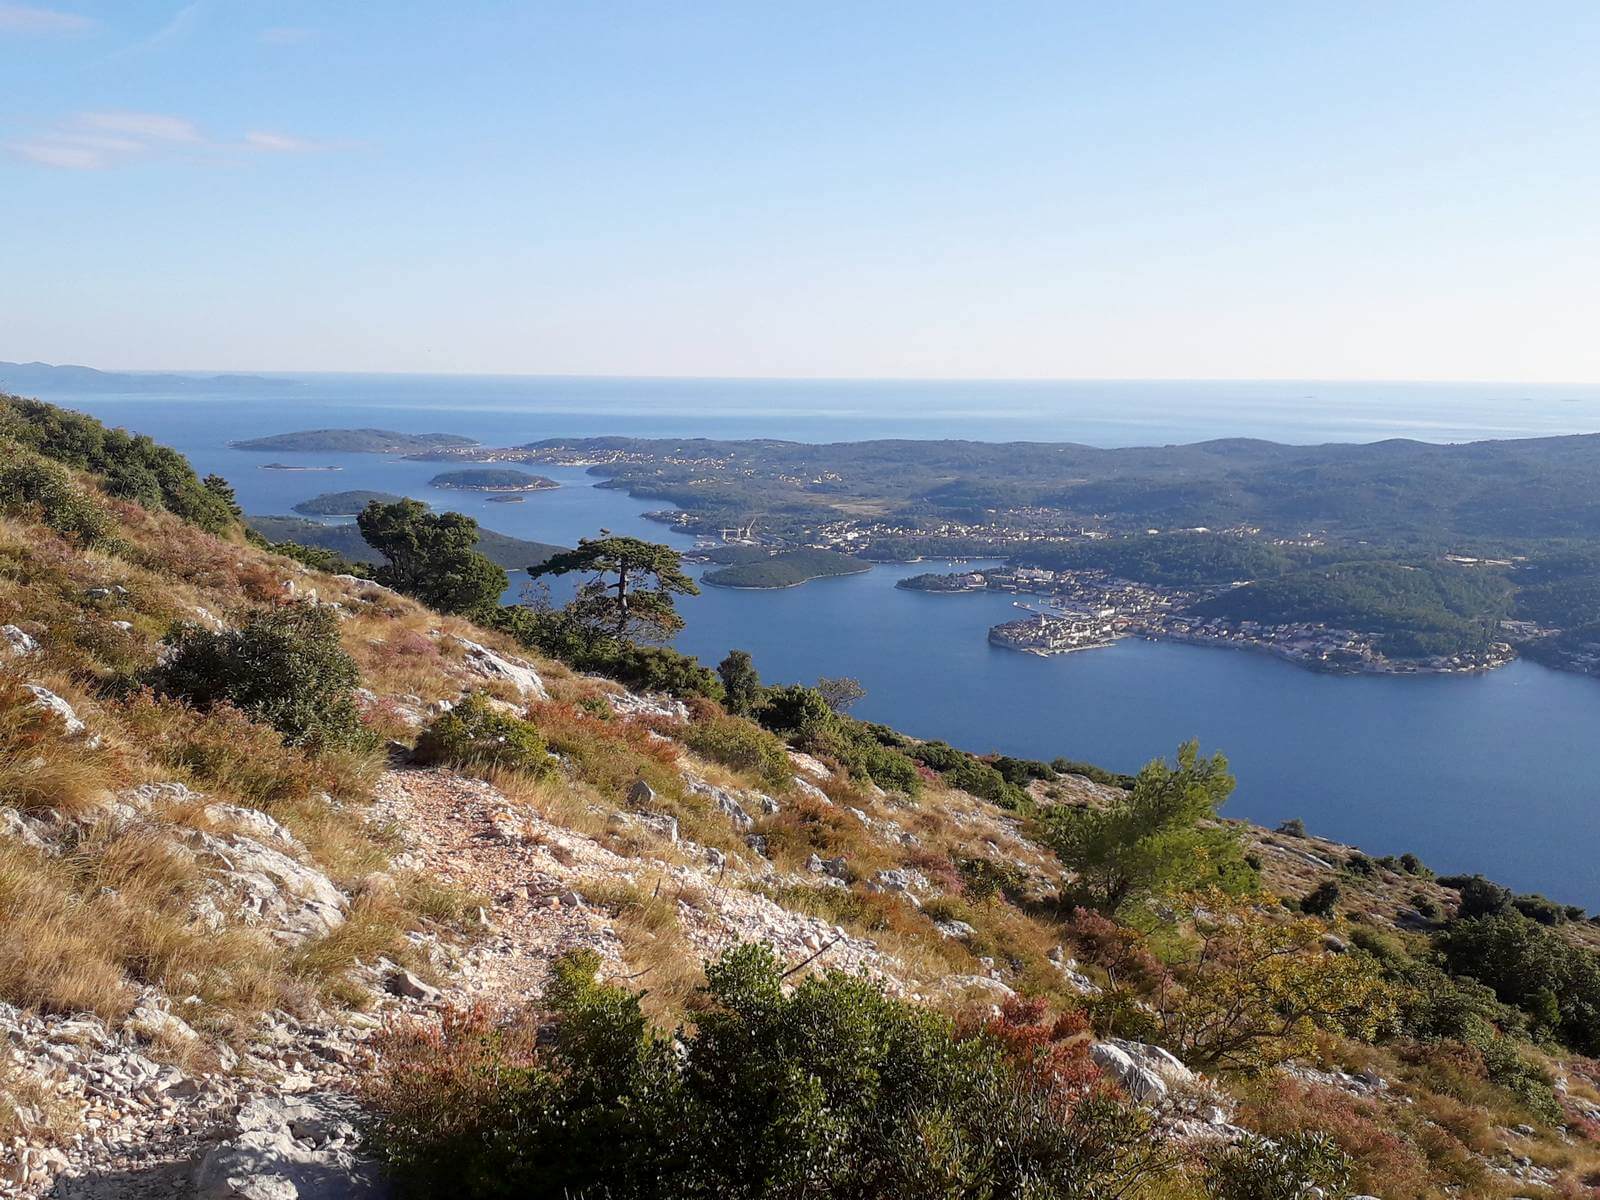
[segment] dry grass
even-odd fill
[[[134,774],[126,758],[107,748],[91,749],[81,740],[65,740],[59,719],[39,707],[33,694],[24,687],[19,676],[0,674],[0,801],[26,812],[79,813],[97,806],[109,790],[130,782]],[[53,677],[50,682],[69,694],[74,691]]]
[[[64,1145],[78,1124],[79,1106],[65,1096],[53,1077],[42,1073],[38,1066],[20,1066],[0,1056],[0,1145],[9,1145],[19,1139],[31,1145]]]
[[[512,803],[529,808],[545,821],[597,838],[603,837],[608,829],[608,817],[615,807],[604,802],[595,790],[585,785],[550,776],[531,777],[523,773],[503,770],[491,770],[487,775],[488,782]]]
[[[640,1004],[647,1016],[664,1028],[670,1028],[692,1012],[699,991],[705,981],[700,957],[684,936],[679,918],[679,904],[703,907],[705,896],[679,888],[663,875],[651,888],[626,883],[585,887],[585,900],[610,912],[614,928],[622,945],[628,986],[644,991]]]

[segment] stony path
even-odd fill
[[[488,784],[435,770],[394,770],[384,776],[377,789],[379,811],[407,832],[409,865],[490,899],[487,936],[465,955],[457,982],[461,995],[511,1007],[537,997],[552,959],[572,947],[593,947],[612,971],[622,972],[624,947],[606,911],[589,899],[602,890],[630,885],[648,893],[675,896],[682,933],[697,957],[713,956],[739,941],[764,941],[790,962],[798,962],[827,947],[816,965],[866,973],[898,988],[896,965],[873,945],[819,919],[790,911],[744,887],[750,876],[719,865],[690,843],[680,842],[671,856],[631,858],[614,853],[594,838],[548,822],[529,809],[512,804]],[[673,859],[703,862],[696,867]]]

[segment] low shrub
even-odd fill
[[[1435,940],[1448,970],[1477,980],[1491,988],[1499,999],[1526,1013],[1532,1022],[1585,1054],[1600,1054],[1600,958],[1592,951],[1574,945],[1549,928],[1510,910],[1496,914],[1452,922]]]
[[[558,1020],[546,1045],[532,1033],[537,1017],[502,1028],[480,1014],[447,1018],[441,1028],[411,1025],[384,1034],[379,1072],[366,1092],[376,1119],[374,1143],[403,1195],[467,1197],[672,1196],[912,1200],[932,1195],[1022,1196],[1045,1200],[1121,1194],[1171,1164],[1150,1135],[1149,1118],[1095,1092],[1081,1069],[1081,1053],[1065,1046],[1043,1015],[1030,1010],[1002,1018],[1003,1028],[959,1031],[938,1013],[889,998],[871,982],[837,973],[808,978],[786,994],[778,961],[763,947],[743,945],[710,965],[697,1023],[669,1037],[651,1030],[635,993],[596,981],[597,955],[582,950],[557,961],[544,1000]]]
[[[1302,912],[1312,916],[1327,917],[1332,915],[1341,896],[1341,888],[1337,880],[1329,879],[1321,882],[1301,899],[1299,905]]]
[[[1456,914],[1463,919],[1500,914],[1511,907],[1512,897],[1511,891],[1479,875],[1467,876],[1441,876],[1438,880],[1440,885],[1458,891],[1461,899]]]
[[[105,509],[73,480],[69,472],[59,465],[0,442],[0,454],[9,460],[0,465],[0,510],[17,515],[32,515],[49,527],[88,546],[99,546],[111,540],[112,521]]]
[[[357,666],[341,646],[337,619],[331,610],[311,604],[291,604],[254,616],[242,629],[218,632],[188,626],[177,635],[169,663],[156,674],[157,689],[204,709],[226,701],[276,728],[289,744],[318,748],[370,744],[373,739],[360,722],[352,692],[359,679]]]
[[[1395,1198],[1431,1195],[1428,1160],[1420,1149],[1372,1099],[1350,1095],[1338,1089],[1281,1077],[1268,1083],[1242,1104],[1239,1118],[1262,1136],[1287,1147],[1317,1145],[1318,1151],[1305,1165],[1321,1160],[1335,1168],[1327,1182],[1313,1181],[1338,1196],[1352,1182],[1363,1191]],[[1217,1194],[1225,1200],[1283,1196],[1285,1200],[1306,1194],[1297,1188],[1289,1191],[1231,1190],[1225,1186]],[[1274,1179],[1275,1172],[1260,1170],[1266,1163],[1245,1170],[1239,1182]],[[1223,1182],[1213,1176],[1213,1187]]]
[[[1250,1136],[1218,1153],[1208,1165],[1207,1182],[1213,1200],[1297,1200],[1318,1188],[1317,1195],[1345,1195],[1351,1172],[1351,1160],[1330,1137],[1314,1133],[1296,1133],[1275,1141]]]
[[[419,738],[413,757],[415,761],[428,765],[442,765],[483,770],[492,768],[538,774],[549,769],[550,755],[545,741],[533,724],[497,710],[482,693],[473,693],[433,721]]]
[[[1002,894],[1012,898],[1021,894],[1025,883],[1025,877],[1022,871],[1011,863],[985,857],[962,858],[956,865],[960,878],[963,897],[974,902],[980,902]]]
[[[268,544],[266,548],[273,553],[289,558],[313,569],[332,574],[354,574],[354,565],[336,551],[323,547],[310,546],[290,541],[282,541]]]
[[[682,740],[694,752],[725,766],[757,776],[770,787],[781,788],[787,785],[793,773],[783,741],[749,720],[732,716],[715,716],[706,721],[692,723],[683,731]]]
[[[1162,1029],[1161,1043],[1192,1065],[1258,1072],[1311,1049],[1319,1031],[1369,1040],[1390,1029],[1397,1015],[1396,988],[1383,978],[1376,961],[1358,950],[1335,954],[1324,947],[1325,925],[1309,917],[1277,921],[1249,904],[1214,890],[1198,895],[1186,913],[1193,924],[1195,944],[1171,966],[1175,986],[1164,986],[1155,1001]]]

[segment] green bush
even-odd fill
[[[922,785],[914,761],[890,742],[901,739],[891,730],[861,722],[834,711],[819,690],[801,685],[766,688],[765,702],[759,713],[761,724],[787,738],[803,750],[833,759],[853,774],[885,788],[915,795]]]
[[[1438,903],[1426,894],[1418,892],[1410,898],[1410,905],[1423,917],[1429,920],[1437,920],[1441,914],[1441,909]]]
[[[1327,917],[1332,915],[1341,895],[1341,888],[1336,880],[1329,879],[1320,883],[1300,900],[1300,908],[1303,913],[1320,917]]]
[[[598,636],[565,609],[547,611],[516,604],[474,614],[475,620],[504,632],[537,653],[560,660],[577,670],[603,675],[636,690],[665,692],[684,699],[696,696],[722,701],[725,691],[716,673],[700,664],[696,658],[662,646],[639,645],[609,636]]]
[[[479,693],[472,693],[431,723],[419,738],[413,757],[418,763],[482,769],[500,768],[538,774],[548,770],[550,759],[546,742],[533,725],[516,717],[495,710],[488,698]]]
[[[1250,1136],[1217,1154],[1208,1166],[1207,1177],[1208,1189],[1214,1200],[1301,1200],[1315,1187],[1323,1196],[1333,1198],[1347,1195],[1352,1166],[1351,1160],[1327,1134],[1299,1132],[1273,1140]]]
[[[717,716],[708,721],[690,724],[683,734],[684,743],[694,752],[730,768],[756,775],[771,788],[782,788],[788,784],[793,774],[784,743],[774,735],[749,720],[733,716]]]
[[[763,701],[764,690],[750,654],[742,650],[732,650],[717,667],[717,672],[724,689],[724,703],[730,713],[739,716],[754,718]]]
[[[341,646],[337,620],[330,609],[310,604],[293,604],[254,617],[240,630],[216,632],[187,626],[177,634],[168,664],[159,670],[154,681],[159,691],[185,700],[202,710],[224,700],[277,729],[289,744],[319,748],[372,745],[374,738],[361,724],[351,691],[359,680],[358,668]]]
[[[1600,1053],[1600,960],[1593,952],[1570,943],[1560,935],[1512,910],[1451,923],[1435,940],[1448,971],[1485,983],[1501,1001],[1514,1006],[1573,1048],[1590,1055]]]
[[[1524,916],[1543,925],[1552,926],[1563,924],[1568,920],[1567,907],[1538,894],[1517,895],[1512,901],[1512,906]]]
[[[838,973],[805,979],[786,994],[781,965],[767,948],[743,945],[707,966],[704,1002],[693,1026],[666,1037],[649,1028],[635,994],[594,980],[599,957],[588,950],[558,959],[544,1000],[557,1018],[552,1036],[539,1039],[482,1021],[447,1023],[444,1034],[400,1031],[386,1036],[380,1073],[366,1096],[376,1118],[373,1142],[402,1195],[535,1200],[576,1197],[802,1200],[920,1200],[932,1196],[983,1196],[1062,1200],[1120,1195],[1164,1163],[1143,1114],[1086,1092],[1082,1077],[1069,1081],[1032,1053],[1013,1055],[988,1032],[959,1037],[946,1017],[894,999],[867,980]]]
[[[942,772],[952,770],[964,765],[970,757],[964,752],[956,749],[941,741],[931,741],[914,746],[908,753],[916,760],[936,771]]]
[[[1464,919],[1498,914],[1510,909],[1512,898],[1511,891],[1479,875],[1467,876],[1441,876],[1438,881],[1441,885],[1459,891],[1460,901],[1457,915]]]
[[[1022,871],[1011,863],[984,857],[962,858],[956,865],[962,881],[962,893],[969,901],[980,902],[1002,893],[1010,896],[1017,896],[1023,893],[1026,879]]]
[[[1063,868],[1076,877],[1063,893],[1063,900],[1112,915],[1129,904],[1215,885],[1237,894],[1257,889],[1260,878],[1245,860],[1238,828],[1217,821],[1218,810],[1235,787],[1226,759],[1220,753],[1203,760],[1194,741],[1181,745],[1174,765],[1158,758],[1142,768],[1131,791],[1119,794],[1103,807],[1056,806],[1046,812],[1041,840],[1054,851]]]
[[[1009,781],[996,768],[968,755],[957,767],[943,772],[943,780],[949,786],[1009,809],[1019,809],[1027,807],[1029,800],[1027,793]]]
[[[758,717],[763,725],[800,745],[805,746],[831,731],[837,723],[836,715],[819,691],[803,685],[789,685],[768,688],[765,693],[765,703]]]
[[[1408,874],[1424,877],[1432,876],[1432,872],[1414,853],[1408,852],[1399,856],[1399,867]]]
[[[44,524],[89,546],[101,545],[110,538],[111,520],[105,510],[73,480],[69,472],[59,465],[0,442],[0,454],[9,460],[0,466],[0,509],[13,514],[35,514]]]
[[[586,661],[574,663],[579,669],[596,671],[637,690],[664,692],[682,698],[697,696],[720,701],[723,694],[722,686],[715,672],[699,663],[697,659],[666,647],[623,644],[610,653],[599,654]]]
[[[1378,868],[1373,859],[1360,852],[1353,852],[1344,860],[1344,867],[1350,874],[1360,877],[1373,877],[1377,872]]]

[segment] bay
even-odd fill
[[[1049,660],[990,647],[986,628],[1017,613],[1008,596],[935,596],[895,589],[895,581],[926,566],[887,567],[774,592],[708,588],[685,602],[681,648],[713,663],[733,646],[751,651],[768,681],[813,681],[819,674],[856,676],[869,691],[857,714],[971,749],[1046,758],[1064,755],[1127,771],[1193,737],[1228,754],[1241,784],[1227,812],[1269,824],[1299,816],[1314,832],[1360,844],[1371,854],[1415,852],[1438,871],[1481,871],[1517,888],[1600,908],[1600,788],[1590,761],[1600,728],[1600,682],[1520,662],[1482,677],[1335,677],[1315,674],[1261,654],[1136,640]],[[506,534],[569,545],[604,528],[686,546],[689,540],[642,516],[648,506],[576,469],[538,468],[564,486],[511,505],[427,488],[440,466],[374,455],[256,454],[229,449],[230,440],[324,426],[463,433],[496,445],[587,433],[847,440],[881,436],[1072,440],[1101,445],[1157,444],[1238,435],[1302,442],[1407,436],[1440,441],[1600,430],[1600,389],[1485,385],[1129,383],[1021,384],[459,379],[395,376],[300,376],[283,396],[44,396],[155,437],[232,481],[247,512],[281,514],[316,493],[361,488],[402,492],[465,511]],[[343,468],[334,472],[263,471],[267,461]]]

